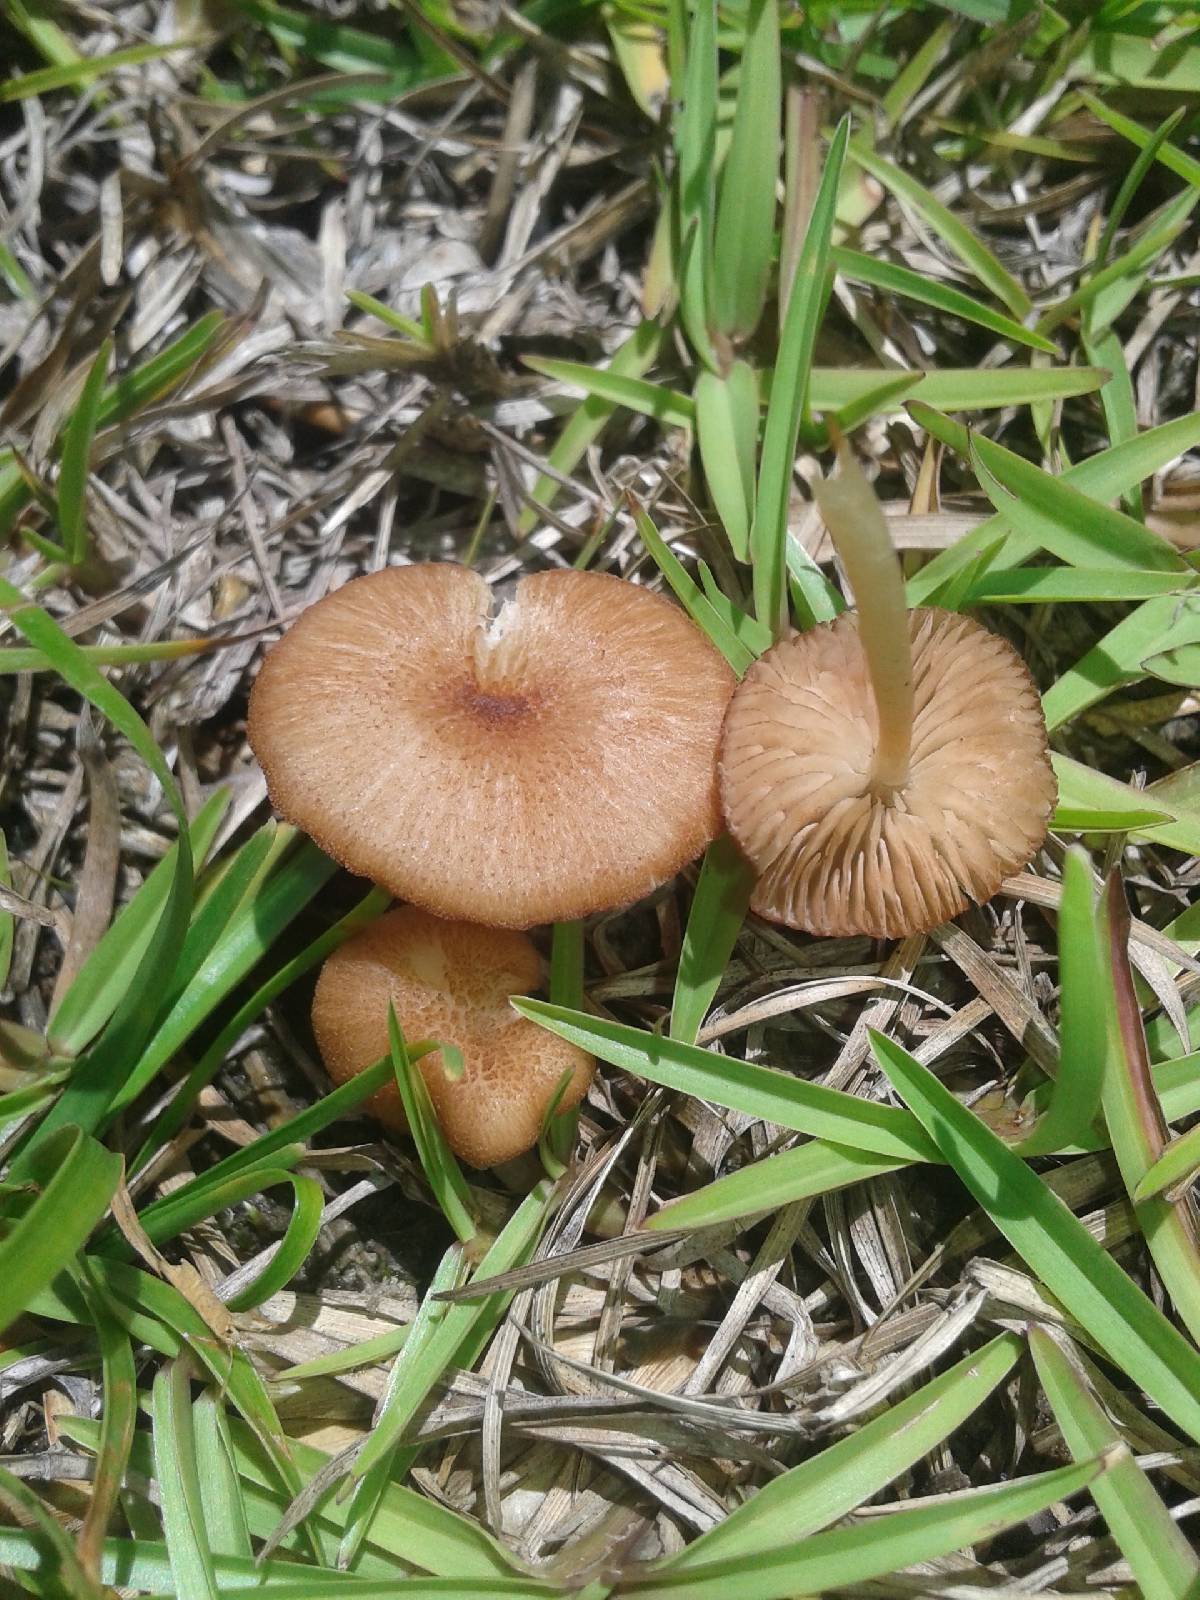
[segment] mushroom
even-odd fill
[[[528,993],[541,983],[541,960],[530,939],[518,932],[443,920],[410,905],[386,913],[334,951],[323,965],[315,991],[312,1019],[317,1045],[331,1079],[343,1083],[389,1052],[388,1011],[392,1003],[402,1032],[408,1041],[435,1040],[459,1049],[464,1068],[451,1078],[439,1050],[416,1062],[448,1142],[456,1154],[475,1167],[493,1166],[530,1149],[537,1141],[543,1116],[566,1070],[572,1074],[558,1106],[567,1110],[585,1095],[596,1065],[590,1055],[513,1012],[508,997]],[[391,1083],[367,1099],[367,1108],[384,1124],[400,1132],[408,1127],[397,1086]]]
[[[715,770],[717,740],[734,677],[722,656],[675,605],[656,593],[611,576],[567,570],[526,576],[493,616],[491,589],[477,573],[455,564],[425,564],[389,569],[352,581],[304,612],[266,657],[251,695],[248,732],[276,809],[345,866],[438,915],[519,929],[632,902],[661,884],[702,851],[721,827]]]
[[[858,610],[777,643],[749,669],[731,699],[723,731],[719,765],[723,809],[733,837],[759,875],[751,907],[767,919],[825,936],[899,937],[930,929],[994,894],[1004,877],[1025,865],[1044,839],[1057,793],[1038,694],[1025,665],[1009,644],[962,615],[931,608],[906,611],[901,575],[878,500],[843,446],[839,476],[818,486],[817,497],[852,586]]]

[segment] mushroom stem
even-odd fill
[[[837,448],[838,476],[820,481],[814,488],[816,500],[850,583],[859,620],[859,634],[866,661],[877,712],[878,734],[869,780],[872,792],[885,799],[904,786],[909,776],[914,708],[913,676],[909,616],[901,570],[878,498],[844,440],[832,430]]]

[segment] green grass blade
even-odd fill
[[[1011,525],[1068,564],[1142,571],[1162,571],[1187,576],[1191,570],[1172,545],[1123,513],[1089,498],[1086,494],[984,438],[975,435],[971,442],[971,462],[987,495]]]
[[[1133,788],[1055,752],[1051,757],[1059,786],[1059,801],[1051,825],[1085,831],[1134,832],[1137,836],[1192,854],[1200,853],[1200,814],[1195,809],[1157,797],[1156,792]]]
[[[460,1286],[466,1274],[466,1257],[460,1245],[453,1246],[444,1254],[390,1371],[383,1397],[376,1411],[377,1423],[402,1403],[413,1367],[446,1316],[446,1306],[437,1298],[440,1292]],[[400,1451],[396,1441],[354,1483],[338,1553],[339,1567],[351,1567],[369,1534],[389,1481],[403,1478],[415,1459],[416,1450]]]
[[[153,1387],[155,1471],[174,1592],[180,1600],[216,1600],[218,1588],[205,1520],[195,1448],[190,1390],[191,1363],[187,1357],[179,1357],[156,1374]]]
[[[1029,314],[1032,304],[1022,287],[972,231],[910,174],[872,151],[861,136],[850,143],[850,158],[891,192],[896,198],[919,215],[985,287],[989,288],[1018,322]]]
[[[1013,1334],[1002,1334],[918,1390],[798,1466],[769,1482],[721,1523],[663,1564],[672,1573],[714,1561],[729,1561],[805,1538],[857,1509],[940,1445],[982,1405],[1014,1367],[1023,1347]]]
[[[682,101],[674,121],[677,164],[677,235],[679,242],[679,316],[692,345],[706,365],[715,368],[718,364],[710,339],[712,300],[712,236],[715,202],[716,134],[718,119],[716,0],[696,0],[687,34]]]
[[[1200,1170],[1200,1126],[1196,1126],[1174,1139],[1166,1146],[1162,1153],[1147,1169],[1133,1190],[1133,1200],[1140,1202],[1162,1194],[1169,1190],[1182,1189],[1190,1185]]]
[[[1040,333],[1026,328],[1019,322],[995,311],[950,285],[900,266],[845,247],[834,247],[832,254],[835,270],[850,281],[874,287],[889,295],[896,295],[929,305],[946,314],[973,323],[1005,339],[1053,355],[1058,355],[1058,348]]]
[[[483,1327],[494,1328],[510,1302],[511,1293],[497,1292],[479,1300],[448,1305],[425,1343],[410,1353],[411,1339],[396,1361],[402,1364],[403,1381],[396,1384],[353,1468],[353,1481],[360,1482],[391,1456],[429,1392],[469,1340]],[[481,1280],[508,1271],[528,1259],[543,1228],[554,1188],[544,1180],[527,1195],[480,1262],[474,1275]]]
[[[97,943],[52,1015],[47,1036],[52,1050],[67,1056],[77,1055],[97,1034],[112,1014],[146,951],[161,914],[175,868],[176,847],[172,846]],[[205,861],[229,803],[229,791],[220,791],[209,799],[188,828],[190,845],[196,862]]]
[[[405,1043],[393,1006],[388,1004],[388,1032],[394,1074],[418,1156],[434,1197],[453,1231],[463,1244],[469,1244],[476,1234],[477,1226],[466,1181],[440,1127],[424,1077],[414,1064]],[[437,1070],[446,1070],[439,1058]]]
[[[915,1160],[880,1155],[812,1138],[801,1145],[750,1164],[665,1204],[648,1218],[644,1226],[649,1230],[686,1231],[733,1221],[749,1221],[763,1213],[775,1211],[795,1201],[823,1195],[903,1168]]]
[[[679,1041],[535,1000],[515,997],[511,1002],[519,1013],[615,1066],[647,1080],[775,1124],[855,1148],[909,1160],[937,1160],[936,1149],[911,1116],[899,1110]]]
[[[279,936],[338,869],[307,839],[297,850],[267,882],[256,896],[233,915],[222,935],[152,1035],[120,1086],[112,1092],[108,1110],[112,1115],[132,1103],[170,1059],[253,968]]]
[[[709,491],[736,560],[748,560],[750,530],[754,512],[755,470],[759,416],[759,406],[756,375],[747,362],[737,360],[724,375],[703,371],[697,381],[694,397],[697,441]]]
[[[0,105],[48,93],[61,88],[78,87],[104,74],[159,58],[176,51],[192,48],[194,41],[188,39],[162,44],[145,43],[105,54],[100,54],[14,76],[5,83],[0,83]]]
[[[1051,1293],[1090,1336],[1191,1438],[1200,1439],[1200,1355],[1040,1178],[973,1115],[930,1073],[894,1042],[872,1032],[872,1046],[879,1064],[900,1096],[920,1120],[978,1204]]]
[[[373,889],[341,920],[258,986],[216,1035],[195,1064],[169,1106],[162,1112],[130,1167],[136,1171],[183,1126],[191,1112],[195,1095],[211,1080],[244,1030],[272,1000],[385,909],[392,898],[383,890]],[[386,1073],[381,1069],[370,1090],[363,1089],[364,1073],[266,1137],[278,1140],[272,1149],[309,1136],[386,1082],[391,1068]],[[238,1153],[211,1169],[208,1175],[240,1160],[245,1153]],[[305,1129],[289,1136],[284,1129]],[[247,1149],[257,1150],[261,1140]]]
[[[1200,1590],[1200,1561],[1140,1466],[1136,1463],[1075,1360],[1048,1330],[1034,1326],[1029,1333],[1030,1347],[1041,1382],[1071,1454],[1079,1462],[1104,1454],[1110,1461],[1109,1470],[1091,1485],[1091,1493],[1132,1572],[1143,1600],[1192,1600]]]
[[[105,426],[127,420],[174,388],[196,370],[222,336],[228,336],[231,331],[231,322],[216,311],[203,316],[173,342],[132,372],[120,374],[106,391],[99,409],[98,423]]]
[[[1145,150],[1155,142],[1157,134],[1149,131],[1136,122],[1109,107],[1096,96],[1082,88],[1078,93],[1082,101],[1092,113],[1114,131],[1131,142],[1141,150]],[[1158,140],[1153,157],[1165,167],[1194,187],[1200,187],[1200,163],[1164,138]]]
[[[1043,1155],[1070,1145],[1086,1135],[1099,1111],[1103,1087],[1106,1038],[1104,1012],[1097,1002],[1102,980],[1101,948],[1096,925],[1090,866],[1082,855],[1073,849],[1066,856],[1063,871],[1062,897],[1058,917],[1058,939],[1061,1004],[1059,1069],[1048,1106],[1029,1133],[1013,1148],[1022,1156]]]
[[[1196,579],[1169,572],[1142,572],[1126,570],[1104,570],[1069,567],[1006,568],[987,570],[967,584],[958,604],[949,609],[991,604],[1082,604],[1134,602],[1167,594],[1179,594],[1196,586]]]
[[[1140,680],[1144,675],[1144,664],[1149,658],[1179,646],[1200,643],[1200,594],[1180,597],[1170,596],[1146,601],[1114,627],[1050,687],[1043,696],[1043,708],[1050,730],[1061,726],[1122,685]]]
[[[222,1396],[215,1388],[208,1387],[200,1395],[193,1408],[193,1424],[203,1518],[213,1556],[228,1556],[251,1561],[254,1552]]]
[[[294,1204],[285,1233],[268,1264],[258,1276],[227,1301],[230,1310],[235,1312],[249,1310],[262,1303],[288,1284],[300,1269],[314,1247],[321,1227],[324,1198],[320,1184],[313,1178],[291,1173],[259,1174],[258,1188],[266,1189],[274,1182],[287,1182],[293,1190]]]
[[[53,1600],[107,1600],[107,1593],[83,1569],[64,1530],[38,1496],[14,1475],[0,1467],[0,1514],[22,1528],[22,1538],[32,1545],[35,1557],[28,1565],[40,1580],[33,1592]]]
[[[692,1045],[714,998],[745,917],[756,875],[727,834],[720,837],[707,848],[684,934],[671,1009],[670,1037]]]
[[[740,676],[753,661],[754,655],[715,608],[701,589],[691,578],[658,531],[650,517],[641,506],[633,504],[634,518],[640,536],[675,595],[690,617],[724,656],[734,671]]]
[[[547,466],[560,476],[569,476],[622,402],[590,392],[564,426],[546,458]],[[606,370],[616,379],[640,379],[659,357],[664,329],[654,320],[641,322],[613,354]],[[530,493],[530,503],[521,512],[517,526],[519,535],[528,535],[536,525],[540,506],[551,506],[563,488],[557,478],[546,473],[537,478]]]
[[[1104,1468],[1104,1462],[1067,1467],[1001,1485],[969,1490],[932,1505],[910,1505],[885,1517],[873,1517],[846,1528],[818,1534],[792,1545],[764,1551],[760,1548],[734,1559],[698,1565],[679,1572],[670,1569],[629,1586],[629,1594],[641,1600],[671,1600],[678,1595],[694,1600],[791,1600],[794,1596],[824,1594],[961,1551],[1023,1523],[1058,1500],[1090,1485]]]
[[[531,355],[523,357],[523,363],[534,371],[559,383],[580,389],[588,396],[612,405],[619,405],[669,425],[690,428],[694,425],[695,411],[693,401],[685,395],[639,378],[616,372],[613,368],[593,368],[583,363]]]
[[[1104,1080],[1104,1117],[1125,1188],[1132,1196],[1167,1144],[1167,1126],[1154,1088],[1140,1006],[1128,954],[1130,915],[1120,874],[1113,870],[1101,901],[1099,935],[1105,949],[1097,1004],[1107,1025],[1108,1046]],[[1177,1314],[1194,1339],[1200,1338],[1200,1245],[1194,1212],[1188,1199],[1178,1201],[1156,1194],[1134,1202],[1135,1218]]]
[[[994,370],[944,368],[937,370],[835,369],[814,367],[811,374],[810,403],[812,410],[840,412],[886,386],[895,383],[894,398],[880,408],[884,413],[903,411],[901,377],[919,383],[922,401],[943,411],[990,410],[1093,393],[1108,379],[1105,369],[1082,367],[1001,368]]]
[[[23,1165],[22,1179],[34,1187],[35,1196],[10,1225],[0,1244],[0,1331],[8,1327],[43,1287],[47,1286],[72,1259],[107,1210],[121,1173],[121,1158],[77,1128],[64,1127],[32,1148]]]
[[[1062,485],[1070,485],[1096,501],[1107,501],[1121,496],[1200,442],[1200,412],[1193,412],[1116,445],[1066,469],[1057,480]],[[992,544],[1008,525],[1000,515],[988,519],[951,548],[938,554],[908,582],[907,591],[911,605],[923,604],[956,573],[973,562],[978,553]],[[970,454],[967,430],[922,401],[913,401],[908,407],[915,421],[963,455]],[[1038,548],[1036,539],[1012,531],[997,557],[1014,566],[1028,559]]]
[[[730,144],[722,171],[713,242],[713,307],[716,328],[737,342],[747,339],[757,327],[764,306],[772,252],[781,134],[781,60],[777,0],[751,0],[746,13],[746,30]]]
[[[76,1549],[82,1566],[94,1577],[99,1576],[105,1535],[121,1490],[133,1438],[137,1405],[137,1378],[131,1340],[126,1330],[118,1324],[86,1274],[80,1273],[76,1284],[86,1303],[97,1335],[101,1360],[102,1414],[96,1449],[95,1469],[87,1508]]]
[[[97,354],[86,378],[81,395],[64,433],[57,496],[59,533],[69,562],[76,566],[86,559],[88,548],[86,517],[86,491],[90,467],[91,450],[97,424],[102,393],[112,349],[111,342],[105,341]]]
[[[754,573],[754,606],[757,619],[777,635],[787,622],[786,547],[788,510],[796,446],[800,425],[814,402],[810,396],[810,375],[817,334],[828,298],[831,241],[841,177],[850,136],[849,116],[840,123],[831,143],[789,293],[765,423],[757,495],[750,544]]]

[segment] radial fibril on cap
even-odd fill
[[[733,678],[723,658],[675,605],[657,594],[610,576],[570,571],[528,575],[493,618],[491,590],[476,572],[450,564],[392,568],[354,581],[307,610],[266,657],[251,697],[248,732],[277,810],[351,870],[440,915],[520,928],[631,902],[665,881],[703,849],[719,828],[715,749]]]
[[[1044,839],[1056,795],[1039,698],[1024,664],[1006,642],[960,615],[924,608],[910,613],[914,716],[907,778],[895,789],[873,781],[879,724],[856,613],[850,613],[779,643],[750,668],[728,706],[720,762],[723,807],[732,834],[760,876],[751,905],[766,918],[822,935],[896,937],[927,930],[994,894],[1004,876],[1025,865]]]
[[[384,915],[333,952],[322,968],[314,998],[312,1020],[318,1047],[331,1079],[341,1084],[389,1052],[388,1009],[390,1001],[408,1042],[434,1039],[461,1050],[464,1071],[453,1080],[446,1074],[440,1051],[425,1055],[417,1062],[448,1143],[459,1157],[477,1167],[492,1166],[528,1150],[536,1142],[544,1113],[565,1071],[572,1074],[559,1108],[576,1106],[586,1092],[596,1065],[592,1057],[515,1013],[508,998],[539,987],[542,967],[535,946],[522,933],[442,920],[409,905]],[[368,1099],[367,1108],[388,1126],[403,1132],[407,1124],[397,1087],[389,1085]]]

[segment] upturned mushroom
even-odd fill
[[[526,576],[493,615],[493,593],[478,573],[454,564],[424,564],[381,571],[352,581],[305,611],[267,655],[251,695],[248,732],[276,809],[350,870],[443,917],[519,929],[630,903],[661,884],[702,851],[721,826],[715,766],[717,739],[734,678],[723,658],[678,607],[658,594],[611,576],[567,570]]]
[[[731,699],[724,726],[719,763],[722,800],[729,830],[759,876],[751,907],[767,919],[821,935],[899,937],[930,929],[993,895],[1004,877],[1026,864],[1044,839],[1057,792],[1039,697],[1027,669],[1008,643],[961,615],[931,608],[907,612],[900,570],[877,499],[843,446],[839,476],[818,486],[817,498],[852,587],[857,611],[782,640],[751,666]]]
[[[460,1158],[476,1167],[490,1167],[530,1149],[537,1140],[543,1116],[565,1072],[571,1074],[559,1108],[573,1108],[585,1095],[596,1065],[590,1055],[515,1014],[508,997],[538,988],[542,965],[534,944],[522,933],[442,920],[411,905],[386,913],[335,951],[324,964],[315,990],[312,1019],[318,1049],[332,1080],[341,1084],[389,1052],[389,1001],[407,1041],[433,1040],[458,1048],[464,1067],[456,1077],[447,1072],[441,1051],[430,1052],[417,1062],[448,1144]],[[400,1132],[408,1127],[397,1086],[390,1084],[367,1099],[367,1108],[384,1124]]]

